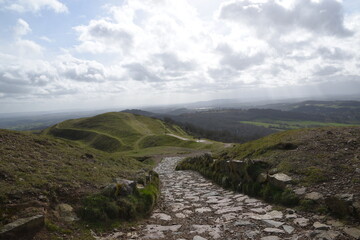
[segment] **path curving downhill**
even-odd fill
[[[347,234],[354,234],[353,229],[343,227],[340,222],[333,220],[326,221],[322,216],[303,217],[291,209],[277,210],[272,206],[259,200],[251,198],[245,195],[223,189],[195,172],[189,171],[175,171],[176,164],[183,158],[177,157],[166,157],[155,170],[159,173],[162,184],[162,194],[160,204],[149,219],[144,223],[128,232],[115,232],[105,237],[98,237],[99,240],[122,239],[190,240],[222,239],[226,240],[239,239],[273,240],[286,239],[292,240],[313,239],[337,239],[341,240],[350,239],[356,239]]]

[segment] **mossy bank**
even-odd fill
[[[186,159],[177,166],[177,170],[190,169],[195,170],[225,187],[229,188],[262,198],[270,202],[277,203],[287,206],[297,206],[305,210],[334,214],[341,218],[360,219],[360,127],[328,127],[326,128],[302,129],[282,132],[254,141],[232,147],[218,153],[213,156],[207,155],[200,157]]]

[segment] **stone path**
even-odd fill
[[[305,239],[356,239],[347,234],[354,234],[353,229],[346,228],[339,222],[333,220],[326,222],[322,216],[303,217],[291,209],[279,211],[272,206],[259,200],[251,198],[245,195],[225,190],[202,177],[198,173],[190,171],[174,171],[176,164],[182,158],[176,157],[170,157],[164,159],[155,170],[159,173],[162,184],[162,198],[158,207],[144,224],[134,228],[129,232],[115,232],[105,237],[96,237],[100,240],[121,239],[191,240],[222,239],[230,240],[235,239],[277,240],[282,239],[300,240]]]

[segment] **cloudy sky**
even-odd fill
[[[11,112],[72,109],[92,109],[110,107],[128,107],[142,105],[176,103],[225,98],[266,99],[311,96],[360,94],[360,0],[354,0],[180,0],[0,0],[0,112]]]

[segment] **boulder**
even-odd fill
[[[265,183],[266,182],[268,177],[266,173],[260,173],[257,178],[257,182],[260,183]]]
[[[320,193],[316,192],[312,192],[310,193],[309,193],[305,195],[305,199],[316,201],[323,199],[323,195]]]
[[[291,177],[283,173],[275,173],[277,174],[270,175],[269,178],[269,182],[276,186],[280,188],[285,188],[287,184],[291,183],[292,179]]]
[[[124,179],[116,178],[115,181],[115,183],[112,183],[108,185],[102,190],[101,194],[108,197],[116,198],[120,196],[127,196],[133,194],[136,189],[136,182],[134,181]]]
[[[78,218],[75,213],[73,207],[67,204],[65,204],[63,203],[56,206],[56,215],[61,219],[67,222],[72,222],[78,220]]]
[[[0,231],[0,240],[18,239],[25,240],[29,240],[33,238],[36,234],[39,231],[43,228],[45,223],[44,220],[44,216],[42,215],[38,215],[32,217],[19,219],[15,221],[4,226]]]

